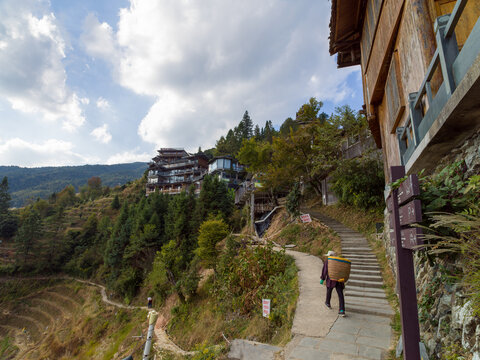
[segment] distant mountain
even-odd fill
[[[60,191],[71,183],[78,192],[79,187],[85,185],[88,179],[94,176],[100,177],[103,185],[112,187],[125,184],[129,181],[140,178],[147,169],[147,163],[136,162],[135,163],[108,165],[93,165],[52,167],[26,168],[15,166],[0,166],[0,182],[4,176],[8,176],[9,188],[13,207],[20,207],[25,205],[29,199],[45,198],[49,197],[52,193]]]

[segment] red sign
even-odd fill
[[[312,221],[310,215],[308,214],[302,214],[301,216],[300,214],[300,219],[301,219],[303,223],[310,223]]]
[[[263,315],[263,317],[269,317],[270,313],[270,299],[262,299]]]

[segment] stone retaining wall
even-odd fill
[[[467,359],[480,360],[480,319],[472,315],[472,311],[464,290],[461,284],[454,283],[449,275],[454,272],[457,262],[455,258],[439,258],[428,256],[423,250],[415,253],[414,261],[416,272],[416,279],[421,335],[421,339],[425,344],[432,359],[446,358],[446,353],[461,355],[465,353]],[[480,131],[478,131],[460,147],[450,152],[440,163],[434,173],[440,170],[447,164],[457,161],[464,160],[467,168],[467,175],[480,174]],[[383,238],[388,260],[394,274],[396,273],[395,248],[390,245],[388,212],[385,210],[385,224]]]

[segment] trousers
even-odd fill
[[[339,310],[341,310],[345,311],[345,307],[343,289],[343,284],[336,282],[335,288],[339,298]],[[327,287],[326,304],[330,304],[333,288],[331,288]]]

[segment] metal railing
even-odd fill
[[[454,65],[460,54],[455,34],[454,32],[457,25],[468,0],[457,0],[457,1],[451,14],[438,17],[435,22],[435,29],[437,48],[427,70],[426,75],[420,87],[419,91],[409,94],[409,114],[404,126],[396,129],[402,165],[406,165],[415,150],[423,139],[444,106],[455,90],[458,83],[463,79],[464,73],[459,76],[455,76],[454,71]],[[440,66],[443,82],[434,97],[431,85],[432,79],[438,66]],[[424,96],[426,96],[428,101],[428,109],[425,111],[423,103]],[[478,20],[470,35],[480,27]],[[473,59],[467,59],[473,63]]]

